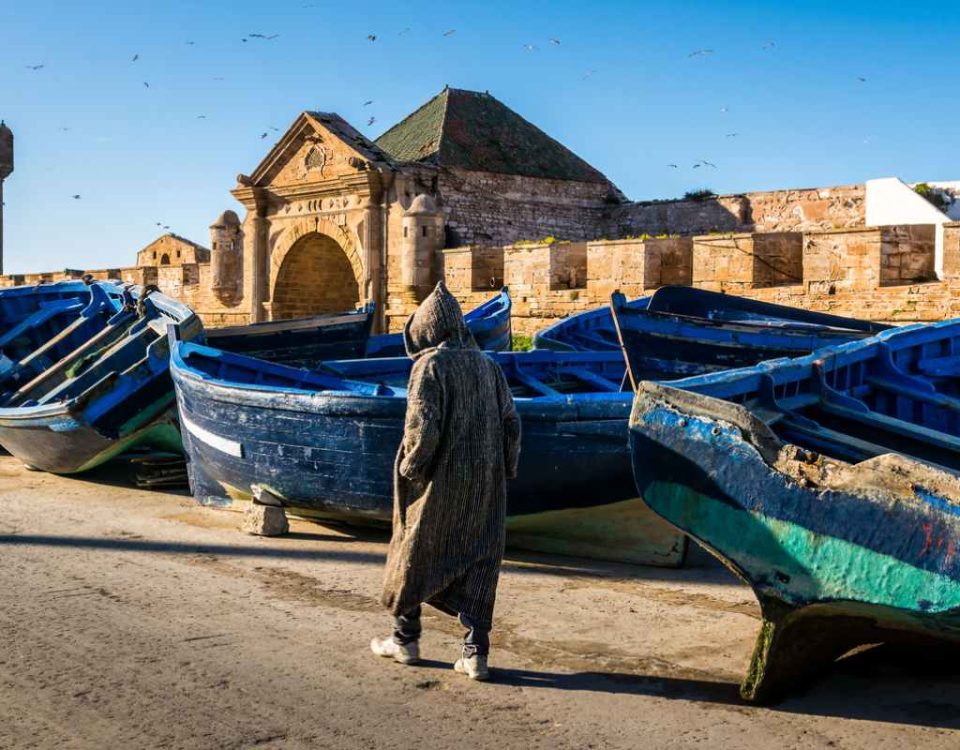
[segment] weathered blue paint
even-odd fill
[[[96,283],[84,288],[87,302],[65,308],[61,298],[46,303],[57,310],[53,318],[40,314],[47,309],[43,306],[22,318],[20,323],[35,320],[37,328],[16,338],[35,341],[50,336],[26,356],[16,360],[4,357],[1,385],[5,390],[0,398],[0,445],[32,467],[57,473],[71,473],[89,469],[127,447],[142,442],[154,442],[165,447],[175,447],[179,440],[169,411],[175,399],[169,373],[167,323],[181,325],[183,338],[192,338],[202,331],[198,318],[186,307],[158,293],[142,298],[140,288]],[[73,318],[56,333],[49,328],[50,320],[72,312]]]
[[[504,351],[510,349],[512,332],[511,323],[512,304],[508,288],[504,287],[497,296],[466,313],[464,318],[477,343],[482,349],[490,351]],[[406,355],[401,333],[373,335],[368,342],[365,357],[401,357]]]
[[[176,343],[171,360],[194,494],[202,503],[228,502],[231,491],[249,498],[253,484],[267,487],[291,507],[310,509],[344,517],[389,520],[392,504],[392,466],[402,434],[406,407],[405,388],[412,362],[405,358],[370,359],[324,364],[324,371],[311,372],[269,364],[193,344]],[[514,389],[524,431],[520,475],[510,486],[510,513],[517,514],[605,504],[634,497],[626,444],[626,421],[632,396],[619,390],[625,366],[617,352],[561,355],[542,353],[495,353]]]
[[[762,361],[787,356],[797,356],[848,341],[868,337],[874,324],[856,320],[811,313],[699,290],[683,289],[679,299],[665,296],[667,303],[655,306],[656,294],[645,308],[629,303],[622,294],[614,293],[611,302],[612,315],[625,356],[633,385],[650,378],[651,360],[655,369],[663,359],[673,361],[681,369],[691,365],[700,371],[716,371],[752,365]],[[674,311],[687,308],[706,315],[689,315]],[[824,325],[816,320],[828,320],[832,324]],[[771,317],[778,310],[783,317]],[[722,309],[719,304],[725,301],[729,305]],[[846,322],[850,327],[837,327]],[[715,301],[715,308],[710,307],[711,300]]]
[[[960,362],[960,320],[886,331],[872,338],[840,345],[802,358],[771,361],[753,367],[675,381],[668,386],[643,382],[637,394],[629,427],[636,486],[654,510],[716,554],[753,587],[765,616],[753,662],[741,691],[749,700],[776,700],[801,671],[863,643],[921,637],[960,640],[960,383],[955,373]]]
[[[680,316],[715,323],[722,322],[748,324],[752,327],[762,326],[766,329],[773,327],[828,329],[832,328],[867,333],[875,333],[890,327],[884,324],[821,313],[688,287],[676,286],[664,286],[652,295],[627,302],[623,295],[616,295],[615,300],[620,309],[662,320],[664,316]],[[603,307],[572,316],[542,330],[534,336],[534,348],[564,351],[603,350],[617,350],[620,346],[614,318],[609,307]],[[688,336],[690,331],[682,331],[672,335]]]
[[[9,329],[23,321],[31,315],[59,301],[88,301],[90,295],[87,283],[78,280],[36,285],[27,285],[0,289],[0,334],[6,333]],[[110,295],[120,296],[124,287],[120,281],[99,282]]]
[[[265,322],[242,326],[208,329],[205,336],[208,343],[216,348],[277,363],[300,367],[313,367],[323,360],[362,357],[366,349],[373,320],[374,306],[370,304],[356,311],[316,316],[308,318]]]

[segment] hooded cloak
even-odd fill
[[[407,354],[414,360],[409,381],[404,436],[395,461],[393,529],[387,560],[382,602],[397,617],[426,602],[450,614],[464,614],[490,627],[505,537],[506,479],[516,477],[520,443],[520,425],[508,384],[498,364],[480,351],[465,324],[459,305],[441,281],[407,322],[403,333]]]

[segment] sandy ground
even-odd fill
[[[0,462],[0,748],[522,748],[861,748],[960,748],[960,678],[874,651],[848,659],[826,679],[773,710],[744,706],[735,689],[750,654],[758,620],[751,593],[705,556],[695,554],[692,567],[671,571],[511,553],[501,584],[492,654],[496,683],[472,684],[451,670],[460,634],[456,624],[436,613],[425,617],[424,666],[405,667],[373,657],[368,650],[369,637],[386,631],[387,620],[377,603],[386,538],[380,531],[346,531],[294,521],[290,538],[267,540],[240,535],[237,514],[198,508],[186,496],[134,490],[120,484],[117,474],[73,480],[25,472],[9,457]]]

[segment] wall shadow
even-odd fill
[[[385,554],[345,550],[288,549],[269,546],[233,545],[152,541],[147,540],[17,534],[0,534],[0,546],[27,546],[170,554],[195,555],[211,555],[227,557],[241,557],[307,560],[334,560],[369,564],[384,565]],[[337,537],[325,537],[323,541],[344,541]],[[310,539],[317,540],[317,536],[309,535]]]

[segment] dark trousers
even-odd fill
[[[478,655],[486,656],[489,652],[489,633],[492,626],[478,621],[461,612],[457,617],[461,625],[467,629],[463,643],[463,655],[467,657]],[[421,619],[421,608],[419,606],[409,612],[394,619],[393,639],[399,644],[404,645],[419,640],[422,632]]]

